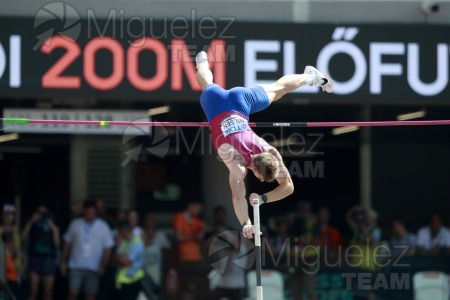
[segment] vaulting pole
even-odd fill
[[[262,266],[261,265],[261,246],[260,227],[260,223],[259,202],[259,198],[254,198],[256,199],[252,199],[253,203],[253,212],[255,232],[255,237],[256,271],[256,290],[257,300],[263,300],[263,289],[261,279]]]

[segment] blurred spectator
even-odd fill
[[[104,219],[106,218],[105,203],[104,198],[100,196],[95,196],[91,198],[95,201],[96,206],[97,210],[97,216],[100,218]]]
[[[132,209],[127,212],[126,220],[130,223],[133,232],[133,236],[137,236],[141,237],[142,235],[142,228],[138,225],[139,223],[139,216],[138,212],[134,209]]]
[[[271,240],[271,246],[274,252],[273,257],[279,257],[280,254],[287,255],[288,251],[287,247],[291,246],[289,241],[290,235],[290,230],[289,223],[287,219],[282,217],[278,217],[275,222],[275,230],[273,236],[270,240]]]
[[[336,228],[330,225],[330,212],[327,207],[323,207],[318,211],[317,218],[317,222],[314,228],[314,235],[317,239],[317,244],[321,246],[327,248],[328,253],[336,253],[342,244],[342,237],[340,231]]]
[[[115,261],[118,266],[118,270],[115,281],[116,283],[116,291],[112,298],[119,300],[136,300],[141,290],[141,281],[144,276],[144,245],[140,236],[133,235],[133,228],[128,221],[122,221],[118,226],[118,235],[120,242],[115,257]]]
[[[145,248],[145,272],[156,287],[150,287],[154,293],[159,293],[161,286],[162,268],[163,254],[163,250],[172,248],[170,242],[166,235],[163,231],[157,229],[156,224],[156,220],[155,215],[150,213],[145,216],[143,231],[143,240]]]
[[[307,201],[301,201],[298,205],[297,211],[297,215],[294,220],[291,229],[291,235],[299,238],[300,242],[303,244],[311,244],[313,237],[313,231],[316,220],[316,218],[312,212],[310,203]]]
[[[21,289],[19,285],[21,272],[23,271],[23,263],[24,257],[21,248],[21,239],[18,227],[15,223],[16,213],[16,207],[12,204],[7,203],[3,205],[1,222],[0,227],[0,237],[5,246],[5,256],[4,260],[6,272],[6,277],[7,283],[12,292],[20,299],[22,294]]]
[[[180,275],[182,292],[184,299],[198,299],[199,296],[197,295],[203,286],[207,285],[205,270],[204,264],[200,246],[200,242],[203,240],[205,232],[205,224],[199,217],[203,205],[198,201],[194,200],[190,200],[185,211],[176,214],[173,221],[173,227],[175,231],[175,236],[177,243],[179,253],[180,267]]]
[[[165,282],[165,295],[167,299],[179,299],[178,297],[179,293],[179,289],[180,285],[178,273],[176,269],[174,268],[170,268],[167,272]]]
[[[200,242],[203,238],[205,233],[205,223],[199,218],[202,208],[202,204],[198,201],[194,200],[190,200],[185,211],[176,214],[173,221],[173,225],[180,255],[180,261],[185,262],[193,262],[202,260],[202,255],[200,249]]]
[[[212,233],[213,232],[219,233],[229,229],[231,228],[226,224],[227,216],[227,212],[224,206],[220,205],[214,208],[214,221],[212,229]]]
[[[416,241],[416,236],[408,231],[404,219],[401,217],[395,217],[392,221],[391,225],[392,231],[392,235],[390,239],[390,243],[391,255],[395,257],[399,255],[412,255],[415,253]],[[406,247],[408,250],[405,252]]]
[[[116,228],[119,222],[123,220],[118,220],[119,211],[117,209],[113,208],[107,208],[105,214],[105,220],[109,226],[111,230],[117,229]]]
[[[367,209],[357,206],[349,209],[346,216],[346,219],[353,232],[352,247],[348,257],[349,261],[353,266],[357,266],[363,269],[373,271],[378,270],[381,266],[378,259],[378,255],[374,252],[381,239],[381,231],[377,224],[378,214],[372,209]]]
[[[356,206],[349,209],[346,216],[346,219],[353,232],[353,236],[352,243],[357,244],[364,244],[377,245],[381,240],[381,229],[377,225],[377,220],[378,216],[376,212],[372,209],[366,209],[360,206]]]
[[[291,234],[294,238],[294,241],[298,241],[298,245],[295,246],[301,249],[302,262],[307,262],[307,265],[302,265],[302,268],[298,268],[288,281],[288,285],[294,299],[307,299],[312,300],[317,299],[316,294],[317,278],[312,269],[316,268],[315,263],[320,250],[315,245],[314,234],[314,230],[317,221],[315,216],[312,212],[310,201],[302,201],[298,204],[297,211],[297,215],[292,224],[291,230]]]
[[[43,300],[52,300],[53,287],[56,273],[56,264],[57,252],[60,246],[60,235],[59,228],[55,225],[52,215],[45,206],[39,206],[25,226],[22,232],[22,239],[28,241],[28,263],[30,288],[29,293],[29,300],[34,300],[38,298],[39,285],[41,280],[43,285]]]
[[[115,243],[116,247],[118,244],[119,240],[117,232],[117,225],[123,221],[127,220],[128,212],[129,211],[123,210],[117,210],[111,223],[113,227],[109,226],[112,228],[112,233]]]
[[[225,257],[233,257],[237,255],[245,253],[250,249],[248,242],[250,242],[250,246],[252,246],[252,242],[243,238],[240,232],[233,230],[226,224],[227,216],[227,212],[224,206],[219,205],[214,208],[214,217],[213,224],[208,231],[205,244],[209,251],[215,252],[209,259],[215,262]],[[242,299],[245,287],[246,275],[245,269],[236,265],[230,258],[225,265],[221,273],[214,272],[209,274],[215,274],[213,280],[217,298],[224,299]],[[219,235],[221,236],[220,241],[229,243],[231,245],[239,245],[239,251],[233,247],[226,247],[215,251],[210,247],[214,247],[214,239]],[[240,256],[239,262],[241,266],[247,264],[247,255]],[[239,242],[239,237],[242,240]]]
[[[108,264],[100,282],[100,286],[99,295],[101,295],[101,299],[109,299],[109,297],[112,297],[112,294],[115,290],[115,280],[117,268],[112,258],[108,263]],[[126,220],[126,211],[113,208],[107,208],[105,215],[105,220],[109,226],[110,230],[112,231],[112,235],[114,240],[114,245],[115,247],[111,250],[113,251],[116,249],[120,241],[117,230],[118,224]]]
[[[117,235],[117,226],[118,226],[120,222],[128,220],[127,219],[127,213],[128,211],[123,210],[119,210],[113,209],[115,210],[110,210],[110,212],[111,216],[107,218],[110,218],[110,221],[108,223],[109,225],[112,230],[114,239],[116,239]]]
[[[206,244],[208,247],[212,240],[215,237],[219,234],[224,231],[231,230],[231,228],[226,224],[227,216],[227,212],[224,206],[220,205],[219,205],[214,208],[214,216],[213,224],[209,230],[208,229],[206,236],[205,234]]]
[[[439,213],[433,213],[430,218],[429,225],[424,227],[420,228],[417,235],[417,245],[419,253],[423,254],[434,255],[447,254],[450,249],[450,233],[449,229],[442,225],[442,219]]]
[[[117,213],[117,224],[121,222],[122,221],[126,220],[127,216],[127,212],[124,210],[119,210]]]
[[[214,283],[217,298],[238,300],[243,299],[246,283],[246,271],[245,267],[248,266],[249,260],[248,262],[249,255],[246,255],[249,250],[253,249],[253,242],[244,238],[240,232],[230,230],[220,233],[220,243],[212,243],[210,248],[212,255],[210,258],[215,264],[215,269],[211,272],[209,277],[214,274],[210,282],[216,282]],[[223,247],[223,242],[231,246]],[[240,245],[238,249],[231,245]],[[222,258],[222,263],[216,264],[221,260]],[[224,262],[223,258],[227,258]],[[238,259],[239,263],[235,263]]]
[[[84,202],[83,218],[78,218],[72,221],[63,237],[64,243],[61,266],[61,272],[63,276],[67,273],[67,265],[69,270],[69,291],[68,300],[76,300],[80,291],[85,293],[87,300],[95,299],[98,290],[100,278],[103,274],[109,260],[111,249],[114,244],[111,232],[106,222],[97,217],[97,210],[95,202],[89,200]]]
[[[81,201],[75,201],[70,204],[70,219],[72,220],[76,218],[78,218],[82,216],[83,208],[83,202]]]
[[[378,213],[373,209],[368,209],[367,212],[367,223],[366,227],[369,232],[371,233],[369,238],[374,245],[378,245],[381,242],[382,234],[381,228],[378,225]]]

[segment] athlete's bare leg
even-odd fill
[[[319,86],[325,91],[329,93],[331,92],[333,87],[333,83],[331,79],[327,76],[323,74],[313,67],[307,66],[305,69],[305,73],[299,74],[286,75],[282,77],[274,83],[266,85],[262,85],[268,96],[270,103],[278,100],[288,93],[293,91],[302,86],[306,84],[310,85]]]
[[[199,52],[196,58],[197,74],[197,80],[202,90],[204,90],[206,86],[213,83],[213,75],[210,69],[209,70],[209,65],[206,52],[202,51],[200,52]]]
[[[271,103],[278,100],[288,93],[306,84],[322,87],[323,91],[331,92],[333,87],[333,82],[329,77],[323,74],[313,67],[307,66],[303,74],[298,74],[286,75],[282,77],[273,84],[262,85]],[[213,75],[209,67],[209,65],[206,52],[202,51],[196,55],[197,80],[202,90],[208,85],[213,83]]]
[[[266,85],[262,85],[269,99],[270,103],[278,100],[288,93],[293,91],[298,88],[306,84],[307,84],[307,75],[303,74],[294,74],[290,75],[285,75],[279,79],[274,83]]]

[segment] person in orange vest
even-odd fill
[[[16,213],[16,208],[13,204],[7,203],[3,205],[2,212],[2,221],[0,225],[0,233],[1,241],[5,246],[5,257],[6,277],[8,286],[17,298],[22,294],[20,287],[20,274],[23,268],[24,256],[21,247],[21,241],[19,229],[15,223]]]

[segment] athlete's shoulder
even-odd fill
[[[226,164],[236,164],[244,166],[245,165],[245,161],[243,157],[239,152],[237,149],[236,149],[231,145],[227,143],[224,143],[218,147],[217,152],[220,158]]]
[[[227,165],[229,169],[230,173],[232,177],[240,180],[245,178],[247,173],[247,168],[242,164],[237,161],[234,161],[236,162]]]

